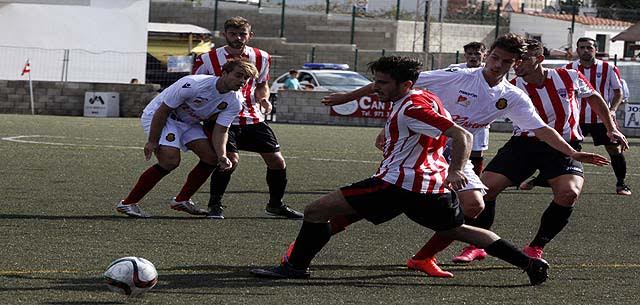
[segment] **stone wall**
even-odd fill
[[[33,81],[34,104],[35,114],[80,116],[84,115],[84,104],[85,92],[89,91],[106,92],[119,92],[121,117],[138,117],[146,105],[157,93],[159,86],[154,84],[138,85],[102,83],[61,82]],[[29,81],[18,81],[0,80],[0,113],[25,114],[31,114],[29,87]]]

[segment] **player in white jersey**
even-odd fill
[[[618,68],[606,62],[596,59],[597,45],[594,39],[586,37],[580,37],[577,42],[577,52],[579,56],[578,60],[567,65],[568,69],[575,69],[581,72],[589,80],[591,84],[601,95],[609,107],[610,115],[615,119],[615,114],[623,99],[623,93]],[[620,143],[612,142],[607,136],[607,131],[602,122],[603,118],[597,115],[590,106],[583,100],[581,105],[580,126],[584,135],[591,135],[595,146],[604,145],[607,152],[611,158],[611,164],[617,180],[616,185],[616,193],[620,195],[631,195],[631,190],[625,183],[626,173],[627,169],[626,162]]]
[[[192,74],[208,74],[219,75],[221,66],[226,62],[240,58],[245,58],[254,63],[259,72],[258,78],[248,82],[242,90],[244,99],[242,105],[242,109],[230,129],[227,149],[229,158],[234,166],[228,171],[215,170],[211,176],[211,186],[209,204],[209,219],[224,219],[222,199],[232,175],[239,161],[239,150],[253,151],[260,154],[267,166],[266,180],[269,188],[270,197],[265,210],[268,215],[284,217],[294,219],[302,219],[302,214],[290,208],[282,202],[287,183],[286,168],[286,163],[280,151],[280,146],[273,131],[264,121],[264,115],[271,112],[272,106],[269,100],[269,91],[268,84],[271,59],[268,53],[257,48],[250,47],[246,44],[254,36],[249,23],[244,17],[234,17],[225,21],[223,34],[228,44],[197,57]],[[204,124],[207,129],[212,124]]]
[[[328,194],[306,206],[303,224],[288,258],[277,267],[251,270],[256,276],[275,278],[306,278],[310,276],[308,269],[311,261],[330,239],[332,234],[329,220],[338,215],[358,215],[376,224],[383,223],[403,213],[417,223],[454,239],[480,241],[489,253],[525,270],[529,276],[532,286],[546,281],[548,264],[544,260],[530,258],[507,241],[501,239],[493,232],[465,225],[455,196],[449,189],[460,189],[467,183],[462,169],[467,162],[471,146],[471,134],[453,122],[437,97],[429,92],[411,89],[418,76],[421,65],[419,61],[405,57],[390,56],[381,58],[370,64],[370,70],[375,75],[373,88],[381,100],[393,102],[393,108],[384,128],[386,141],[384,147],[382,163],[373,177],[355,183]],[[451,164],[447,164],[443,152],[447,136],[453,140]]]
[[[180,164],[180,150],[191,150],[200,158],[200,162],[191,171],[181,191],[169,204],[172,209],[186,212],[193,215],[206,215],[207,211],[197,207],[190,198],[207,179],[216,166],[221,170],[228,170],[232,165],[227,156],[226,149],[228,129],[240,109],[242,98],[240,90],[247,81],[257,76],[257,71],[254,65],[242,59],[225,65],[221,76],[194,75],[181,78],[158,95],[144,108],[141,120],[142,126],[149,139],[144,147],[145,160],[150,160],[152,155],[156,156],[158,163],[147,169],[140,177],[128,196],[117,204],[116,210],[131,217],[146,218],[150,216],[139,207],[138,202],[165,176]],[[216,121],[210,142],[201,124],[205,120]]]
[[[485,65],[482,69],[465,69],[457,71],[436,70],[421,73],[416,85],[434,92],[442,101],[445,108],[451,113],[453,121],[474,134],[499,118],[506,117],[522,128],[535,131],[538,137],[554,148],[576,160],[590,163],[599,164],[607,161],[604,157],[594,154],[577,152],[554,129],[547,126],[537,113],[528,96],[521,90],[509,83],[505,78],[508,71],[519,62],[521,57],[526,51],[526,45],[523,38],[514,34],[507,34],[498,38],[491,47]],[[483,197],[485,187],[469,165],[464,172],[472,183],[457,192],[468,224],[482,227],[495,212],[495,205],[484,204]],[[436,265],[434,255],[451,244],[451,240],[436,234],[407,264],[412,269],[419,269],[432,276],[449,277],[453,275],[443,271]],[[328,105],[340,104],[371,93],[370,85],[349,93],[328,95],[322,102]],[[486,255],[485,250],[470,246],[464,249],[462,254],[454,258],[454,262],[467,262],[477,259],[483,259]],[[483,210],[487,210],[482,218],[476,218]],[[342,220],[335,220],[336,223],[349,223]]]
[[[515,125],[513,137],[501,148],[482,174],[482,180],[489,188],[488,194],[484,197],[485,202],[495,202],[498,195],[509,186],[517,185],[537,170],[540,170],[539,178],[544,180],[552,187],[553,199],[542,215],[536,236],[523,251],[532,257],[541,258],[545,246],[567,225],[584,183],[582,163],[572,159],[539,140],[534,131],[523,129]],[[522,62],[514,69],[518,77],[511,81],[529,95],[538,113],[545,122],[563,136],[576,150],[580,150],[580,143],[583,139],[579,126],[580,112],[580,100],[586,100],[595,113],[602,118],[609,138],[613,141],[619,142],[624,149],[628,149],[628,142],[616,126],[603,99],[579,71],[562,68],[548,69],[541,67],[544,60],[542,44],[535,40],[527,40],[528,50]],[[482,228],[489,229],[493,220]]]
[[[484,61],[487,52],[486,47],[483,42],[476,42],[475,41],[464,45],[464,57],[466,61],[465,63],[457,64],[452,64],[447,68],[448,70],[472,68],[479,68],[484,66]],[[488,149],[489,139],[489,126],[486,126],[483,130],[479,130],[474,134],[474,138],[472,150],[470,157],[475,172],[478,176],[481,174],[483,167],[483,152]]]

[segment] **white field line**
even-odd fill
[[[32,144],[74,147],[106,148],[123,149],[132,149],[141,150],[142,147],[123,146],[115,145],[78,144],[70,143],[51,142],[35,140],[28,140],[26,139],[43,138],[64,139],[87,140],[102,140],[104,139],[90,138],[68,137],[63,136],[35,135],[23,135],[19,136],[3,137],[0,140],[19,143]],[[314,161],[333,162],[356,163],[371,164],[379,164],[380,161],[346,159],[316,158],[308,158],[306,159]],[[585,171],[586,174],[595,175],[608,175],[612,173],[609,171]],[[246,157],[259,157],[258,154],[242,153],[239,155]],[[298,159],[301,157],[291,156],[287,156],[286,159]],[[627,173],[627,176],[640,176],[640,174]]]

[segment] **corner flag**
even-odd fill
[[[30,65],[29,60],[28,58],[24,66],[22,71],[21,76],[24,76],[24,74],[29,73],[30,73]]]

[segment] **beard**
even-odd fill
[[[244,48],[246,44],[242,42],[238,41],[229,41],[227,38],[227,45],[235,49],[242,49]]]

